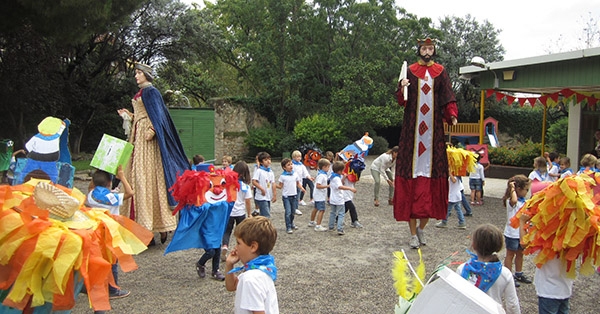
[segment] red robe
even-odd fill
[[[397,94],[399,104],[405,107],[403,124],[399,144],[399,151],[396,162],[394,205],[394,216],[397,221],[408,221],[412,218],[426,218],[445,219],[447,214],[448,200],[448,165],[443,124],[444,120],[450,121],[451,116],[457,117],[457,111],[456,101],[448,75],[443,66],[432,62],[425,66],[422,61],[410,65],[407,73],[407,77],[410,83],[408,87],[408,100],[404,101],[401,87]]]

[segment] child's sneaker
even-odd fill
[[[414,249],[418,249],[420,247],[420,243],[417,236],[415,235],[416,236],[411,236],[411,238],[409,242],[410,247]]]
[[[363,225],[358,222],[359,221],[354,221],[353,223],[352,221],[351,227],[356,228],[363,228]]]
[[[443,221],[441,221],[435,224],[436,229],[437,228],[447,228],[447,223]]]
[[[419,228],[418,227],[416,232],[420,245],[426,245],[426,239],[425,234],[423,229]]]
[[[201,265],[197,263],[196,266],[197,272],[200,278],[205,278],[206,274],[205,266]]]
[[[315,221],[311,221],[308,223],[308,227],[315,227],[316,226],[316,222]]]
[[[313,229],[318,232],[323,232],[328,231],[328,229],[320,225],[318,225]]]
[[[340,235],[344,235],[345,234],[343,230],[344,229],[339,229],[338,231],[337,229],[337,234]]]
[[[514,278],[516,282],[520,282],[528,284],[531,284],[532,282],[528,277],[523,274],[519,275],[521,276],[514,275]]]
[[[122,289],[119,289],[115,291],[109,293],[109,299],[115,299],[122,298],[126,297],[130,295],[130,291]]]
[[[457,226],[458,229],[466,229],[466,224],[464,223],[461,224],[460,222]]]
[[[292,234],[293,233],[293,229],[287,229],[286,233],[287,231],[287,234]]]
[[[221,248],[221,261],[224,262],[226,261],[227,253],[228,249],[226,248]]]
[[[299,229],[296,225],[292,225],[292,229],[294,230],[298,230]]]
[[[299,201],[299,205],[304,206],[306,206],[307,205],[305,201],[301,200]]]
[[[218,270],[212,273],[212,278],[219,281],[223,281],[225,280],[225,276]]]
[[[295,215],[302,215],[303,214],[300,210],[296,209],[295,211]]]

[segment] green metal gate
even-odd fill
[[[214,109],[200,108],[169,108],[170,114],[177,130],[187,156],[190,159],[197,154],[203,155],[207,161],[215,159]]]

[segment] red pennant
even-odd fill
[[[535,104],[537,100],[537,98],[527,98],[527,100],[528,100],[531,107],[533,107]]]
[[[578,93],[576,93],[576,99],[577,103],[579,103],[583,101],[585,98],[586,100],[586,96]]]
[[[596,97],[591,96],[587,99],[588,101],[588,105],[593,106],[595,106],[597,103],[598,99],[594,98]]]
[[[572,96],[575,92],[570,89],[564,89],[559,92],[566,98],[568,98]]]
[[[503,93],[497,92],[496,93],[496,99],[498,102],[502,100],[505,96]]]
[[[549,96],[554,102],[558,102],[559,94],[558,92],[554,93],[549,95]]]
[[[548,95],[544,95],[544,96],[539,97],[539,101],[541,102],[543,106],[546,106],[547,102],[548,97],[549,99]]]
[[[494,95],[495,90],[491,89],[487,89],[489,90],[486,90],[486,98],[489,98],[493,93]]]
[[[518,101],[521,107],[523,107],[525,103],[527,100],[527,98],[518,98]]]
[[[509,105],[510,105],[515,101],[516,97],[511,96],[507,95],[506,97],[508,104]]]

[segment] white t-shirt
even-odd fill
[[[266,171],[258,167],[255,172],[252,179],[258,181],[259,185],[263,187],[266,191],[264,196],[259,189],[256,190],[255,199],[259,201],[271,201],[273,194],[272,188],[275,181],[273,171]]]
[[[243,216],[247,214],[247,210],[245,204],[245,199],[252,199],[252,191],[249,185],[245,183],[240,181],[240,188],[237,192],[236,200],[232,209],[230,216],[235,217]]]
[[[279,313],[277,293],[273,281],[269,275],[258,269],[252,269],[242,273],[238,277],[235,300],[235,314],[247,314],[253,311],[263,311],[267,314],[275,314]]]
[[[563,299],[570,298],[572,293],[573,279],[566,278],[566,274],[561,266],[561,261],[556,258],[548,261],[540,268],[536,268],[534,279],[534,283],[537,295],[541,297],[553,299]]]
[[[559,165],[552,163],[552,167],[549,169],[548,173],[551,174],[558,174],[559,172]],[[554,182],[558,180],[559,177],[548,176],[548,181]]]
[[[284,175],[282,174],[279,178],[279,182],[283,183],[282,192],[282,196],[296,196],[297,194],[297,182],[302,182],[302,179],[298,177],[298,176],[295,171],[290,175]]]
[[[296,173],[300,180],[310,177],[310,174],[308,170],[304,164],[294,164],[292,161],[293,168],[293,172]]]
[[[352,201],[355,193],[349,190],[343,190],[344,200],[344,202],[351,201]],[[354,188],[356,184],[350,181],[347,178],[343,180],[343,184],[344,186]]]
[[[509,238],[515,239],[519,239],[520,237],[519,229],[517,228],[513,228],[510,224],[510,220],[519,210],[524,204],[525,202],[517,200],[517,201],[514,206],[510,206],[510,199],[507,199],[506,201],[507,217],[507,221],[504,232],[504,235]]]
[[[318,173],[315,180],[315,189],[313,193],[313,198],[315,202],[319,201],[323,202],[326,201],[327,197],[327,188],[325,188],[321,189],[317,188],[317,184],[324,186],[328,185],[327,184],[328,177],[326,174],[322,173]]]
[[[449,202],[454,203],[461,202],[462,198],[462,193],[461,195],[462,187],[462,183],[459,181],[457,177],[455,177],[456,181],[457,182],[452,182],[452,181],[449,176],[448,180],[449,182],[449,187],[448,200]]]
[[[475,166],[475,171],[470,173],[469,174],[469,178],[472,179],[480,179],[483,181],[485,181],[484,169],[483,165],[478,162],[477,162]]]
[[[528,178],[533,181],[534,180],[540,181],[541,182],[550,181],[549,178],[548,172],[545,172],[543,173],[537,170],[533,170],[529,175]]]
[[[342,182],[340,177],[338,176],[333,176],[330,180],[330,204],[333,205],[344,205],[344,199],[343,190],[340,189],[340,186],[342,186]]]
[[[500,275],[492,286],[488,290],[486,294],[500,304],[502,304],[507,314],[519,314],[521,313],[518,296],[517,295],[512,272],[507,268],[503,266],[502,271]],[[465,263],[459,265],[456,271],[461,276]],[[475,275],[466,280],[474,285],[477,278]],[[504,304],[502,300],[504,296]]]
[[[112,215],[120,215],[119,207],[123,204],[124,197],[124,193],[110,193],[106,195],[107,198],[111,205],[100,203],[92,198],[92,194],[93,190],[88,193],[86,200],[86,206],[93,208],[99,208],[108,209]]]
[[[572,170],[569,169],[567,170],[561,174],[560,179],[562,179],[573,174]]]

